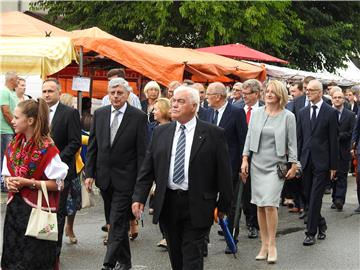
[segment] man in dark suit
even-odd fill
[[[60,159],[69,166],[69,170],[64,182],[64,188],[60,195],[59,209],[57,213],[58,223],[58,241],[57,256],[60,257],[63,233],[65,222],[65,218],[67,215],[66,204],[69,192],[72,185],[72,180],[76,178],[77,176],[75,164],[75,155],[81,146],[81,128],[79,112],[78,111],[59,102],[60,100],[61,87],[59,83],[56,79],[48,79],[43,82],[42,89],[42,96],[48,105],[50,112],[50,120],[51,136],[60,152]],[[57,266],[58,268],[59,258],[57,260]]]
[[[322,199],[327,182],[335,176],[338,158],[338,127],[337,112],[322,99],[323,88],[322,83],[316,80],[311,80],[308,85],[306,92],[310,105],[300,110],[297,120],[298,155],[303,169],[303,173],[305,201],[305,209],[308,217],[307,221],[306,236],[303,243],[305,246],[315,244],[315,236],[318,230],[318,239],[323,240],[326,236],[326,231],[327,227],[325,219],[321,215]]]
[[[200,103],[200,107],[207,109],[209,108],[208,102],[206,98],[206,90],[203,84],[201,83],[194,83],[191,87],[198,90],[199,91]]]
[[[339,147],[338,168],[336,174],[336,181],[332,182],[332,187],[333,191],[332,194],[333,204],[330,208],[341,211],[345,202],[345,198],[347,189],[347,177],[349,169],[349,165],[351,160],[351,142],[352,134],[355,123],[355,114],[351,111],[345,108],[344,107],[345,98],[341,88],[335,86],[331,89],[334,90],[332,97],[333,107],[338,111],[339,129],[339,134],[338,138],[339,142]]]
[[[233,86],[231,90],[232,91],[231,98],[228,99],[228,102],[231,104],[239,103],[239,102],[243,101],[242,92],[242,83],[240,82],[236,82]]]
[[[91,128],[90,133],[85,171],[87,177],[85,181],[86,186],[90,189],[94,180],[97,187],[111,199],[109,239],[103,265],[103,269],[113,269],[117,263],[116,269],[131,269],[131,257],[128,234],[130,214],[131,214],[131,199],[139,169],[145,156],[147,137],[147,117],[145,113],[130,105],[126,102],[130,91],[127,81],[122,78],[115,78],[109,81],[108,89],[111,105],[102,107],[95,111]]]
[[[155,179],[156,189],[154,197],[154,206],[153,223],[160,221],[163,227],[168,245],[172,269],[177,270],[189,269],[196,270],[203,269],[203,259],[204,239],[213,222],[214,216],[214,207],[218,208],[219,217],[223,218],[224,214],[229,210],[232,195],[231,174],[229,155],[223,130],[200,120],[195,117],[196,112],[199,105],[199,94],[195,89],[185,86],[181,86],[175,90],[172,100],[172,117],[174,122],[167,124],[161,125],[155,129],[150,147],[148,149],[134,192],[132,210],[135,216],[140,217],[150,189]]]
[[[232,182],[234,194],[233,193],[231,209],[227,219],[230,232],[233,233],[234,227],[239,228],[239,224],[234,224],[236,205],[236,198],[237,200],[240,181],[239,176],[241,166],[243,147],[246,139],[247,127],[246,119],[244,109],[238,108],[234,106],[227,101],[227,94],[226,87],[220,82],[210,83],[207,89],[207,99],[210,107],[206,121],[211,123],[224,129],[230,156],[232,172]],[[233,236],[235,240],[238,235],[238,229]],[[225,253],[232,253],[227,246]]]
[[[249,79],[243,83],[242,88],[243,101],[232,104],[235,106],[244,109],[246,117],[246,123],[248,124],[250,120],[251,116],[253,110],[255,110],[259,107],[264,105],[264,102],[260,100],[260,96],[262,89],[262,85],[258,80],[254,79]],[[257,217],[257,209],[256,205],[251,203],[251,181],[250,176],[244,185],[243,196],[243,211],[246,217],[246,223],[248,230],[248,237],[253,239],[258,237],[258,231],[259,227]]]

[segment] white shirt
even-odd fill
[[[245,112],[246,115],[249,109],[249,107],[251,107],[252,111],[250,116],[250,120],[251,120],[252,114],[253,111],[259,108],[259,101],[258,101],[252,106],[249,106],[245,104],[244,108]]]
[[[184,131],[186,139],[185,152],[184,176],[184,181],[180,184],[175,184],[173,181],[173,175],[175,159],[177,143],[181,133],[180,125],[181,125],[178,121],[176,124],[171,154],[171,160],[170,164],[169,173],[168,188],[175,190],[179,189],[184,190],[188,190],[189,176],[188,172],[189,170],[189,163],[194,134],[195,129],[196,125],[196,117],[193,117],[190,121],[183,125],[186,127]]]
[[[131,106],[133,106],[141,110],[142,109],[140,100],[137,95],[133,94],[135,93],[130,92],[128,100],[127,100]],[[111,104],[108,95],[107,95],[103,97],[102,102],[102,106],[106,106]]]
[[[64,180],[68,172],[68,167],[65,163],[61,161],[59,154],[56,154],[52,159],[45,169],[44,171],[45,175],[48,179],[55,180]],[[2,170],[1,176],[11,176],[7,166],[7,159],[5,154],[4,156]]]
[[[54,115],[59,104],[59,100],[58,102],[49,108],[49,121],[50,125],[52,122],[52,118],[53,120]]]
[[[118,129],[121,123],[125,112],[127,107],[127,103],[125,101],[125,103],[118,111],[120,111],[120,114],[116,117],[118,117],[118,125],[116,129]],[[116,112],[117,110],[112,106],[111,107],[111,110],[110,125],[111,128],[111,125],[115,117]]]
[[[216,111],[218,111],[218,116],[216,125],[218,126],[221,120],[223,114],[225,110],[228,103],[227,100],[224,105]],[[215,113],[216,109],[214,112],[214,117],[215,115]]]
[[[321,107],[323,103],[323,99],[321,98],[319,102],[315,104],[314,105],[311,101],[310,106],[311,106],[310,111],[310,119],[311,119],[313,111],[313,110],[312,106],[315,105],[317,106],[316,112],[316,116],[317,118]]]

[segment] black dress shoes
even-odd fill
[[[218,230],[218,235],[220,236],[224,236],[224,234],[222,230]]]
[[[330,208],[332,209],[336,209],[336,206],[333,202]]]
[[[113,270],[113,268],[109,266],[104,266],[100,269],[103,270]]]
[[[343,203],[341,199],[336,199],[334,203],[336,208],[338,211],[342,211],[343,209]]]
[[[248,232],[248,238],[253,239],[258,238],[258,229],[255,227],[249,227]]]
[[[310,246],[315,244],[315,238],[316,237],[312,236],[308,235],[310,236],[306,236],[303,242],[303,245],[306,246]]]
[[[360,214],[360,206],[354,210],[355,213]]]
[[[108,227],[106,223],[105,226],[104,224],[101,228],[102,231],[107,232],[108,232]]]
[[[304,211],[299,215],[299,219],[304,219],[307,215],[305,211]]]
[[[132,266],[131,267],[131,263],[124,264],[122,263],[117,262],[114,268],[112,269],[115,270],[130,270]]]
[[[319,231],[317,237],[320,240],[324,240],[326,238],[326,234],[327,226],[325,223],[325,225],[319,226]]]

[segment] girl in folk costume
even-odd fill
[[[15,109],[12,122],[16,135],[7,147],[5,156],[3,161],[2,174],[9,192],[4,227],[1,266],[3,270],[18,269],[37,270],[54,269],[56,258],[56,241],[39,240],[33,237],[25,236],[25,233],[32,208],[37,206],[38,190],[42,188],[40,181],[45,181],[49,196],[49,202],[51,211],[56,212],[58,205],[60,192],[63,185],[63,180],[66,176],[68,168],[66,164],[61,161],[58,150],[54,144],[49,134],[49,110],[47,105],[44,100],[40,99],[38,101],[32,100],[28,100],[20,102]],[[43,197],[42,204],[43,210],[47,210],[47,204]]]

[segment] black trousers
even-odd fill
[[[106,224],[110,224],[110,217],[111,201],[111,196],[109,197],[107,192],[101,190],[100,192],[103,199],[104,205],[104,212],[105,216]]]
[[[246,225],[249,227],[256,227],[258,230],[259,228],[257,217],[257,207],[256,205],[251,203],[251,177],[249,177],[244,185],[243,196],[243,211],[246,217]]]
[[[357,161],[358,159],[357,168],[357,174],[356,178],[357,190],[357,196],[359,205],[360,207],[360,155],[357,155]]]
[[[237,199],[239,190],[240,182],[239,176],[237,175],[235,176],[233,176],[233,199],[232,197],[230,212],[229,211],[227,222],[228,220],[228,225],[229,231],[233,234],[234,238],[235,239],[236,239],[239,233],[239,224],[234,224],[235,220],[236,210]],[[237,230],[235,231],[234,232],[234,227],[237,227]],[[241,210],[240,208],[240,213],[238,214],[241,214]]]
[[[167,189],[163,208],[160,217],[160,221],[163,227],[168,246],[168,250],[172,268],[174,270],[200,270],[204,269],[203,260],[203,253],[205,236],[209,230],[209,227],[201,228],[194,227],[191,222],[188,196],[188,192],[178,192]]]
[[[59,257],[61,253],[63,236],[64,229],[66,216],[67,216],[67,211],[66,207],[68,195],[71,187],[72,185],[72,180],[67,180],[67,178],[64,182],[64,188],[61,192],[60,195],[59,206],[57,214],[58,232],[58,239],[57,244],[56,255]]]
[[[129,240],[128,234],[131,209],[132,195],[133,192],[129,191],[119,191],[115,190],[111,187],[107,188],[109,189],[103,191],[106,196],[111,199],[110,222],[110,228],[108,241],[106,254],[104,260],[104,266],[114,267],[117,261],[121,264],[131,265],[131,256]]]
[[[303,174],[304,188],[305,202],[307,213],[308,218],[307,223],[307,230],[306,234],[312,236],[316,235],[318,228],[326,224],[325,218],[321,216],[322,199],[324,194],[325,188],[329,180],[329,171],[320,171],[315,169],[311,161],[310,161],[306,168],[304,169]]]
[[[347,189],[347,177],[349,169],[349,160],[345,160],[339,159],[337,173],[336,171],[336,176],[337,180],[336,181],[332,181],[332,188],[333,190],[332,195],[333,203],[336,199],[340,199],[344,205]]]

